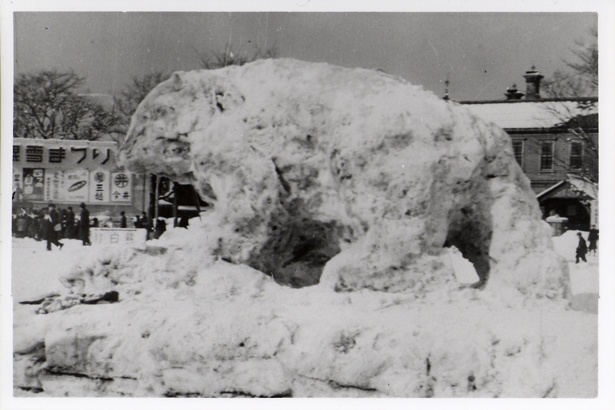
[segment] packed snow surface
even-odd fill
[[[200,220],[192,218],[190,229],[170,229],[160,240],[151,241],[147,251],[83,247],[79,241],[67,240],[63,251],[46,252],[44,243],[28,239],[13,239],[13,271],[15,378],[16,394],[91,396],[286,396],[503,397],[594,397],[597,389],[597,318],[593,306],[581,305],[578,312],[563,303],[540,300],[520,306],[509,306],[479,290],[445,291],[418,299],[408,295],[368,291],[338,294],[318,287],[295,289],[279,286],[269,277],[246,266],[239,266],[213,259],[204,264],[200,255],[169,251],[177,242],[188,243],[199,236]],[[37,305],[21,305],[17,302],[38,299],[49,293],[69,294],[59,278],[84,266],[82,260],[96,261],[87,290],[93,294],[113,287],[120,292],[120,303],[101,305],[81,305],[44,315],[35,313]],[[598,281],[598,257],[589,254],[587,264],[574,265],[575,232],[554,239],[555,245],[570,265],[572,298],[589,294],[597,301]],[[454,254],[451,263],[466,262]],[[122,269],[111,273],[111,266],[123,265]]]
[[[539,219],[539,211],[528,181],[515,163],[507,134],[474,118],[471,114],[399,79],[384,74],[288,60],[271,60],[219,70],[177,74],[150,93],[136,112],[123,149],[123,161],[135,170],[162,173],[182,182],[191,182],[213,205],[213,209],[190,221],[189,229],[170,229],[158,240],[149,241],[146,249],[81,247],[78,241],[69,241],[62,251],[43,252],[44,243],[14,239],[13,290],[15,299],[14,384],[21,390],[56,396],[109,395],[203,397],[595,397],[597,375],[596,262],[567,269],[575,250],[568,234],[554,249],[548,225]],[[118,303],[86,305],[77,294],[98,295],[118,291]],[[61,294],[46,299],[44,312],[36,305],[19,305],[19,301],[35,301],[51,293]]]

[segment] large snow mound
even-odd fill
[[[513,157],[509,138],[502,130],[482,122],[463,107],[449,103],[401,79],[374,71],[282,59],[257,61],[240,67],[177,73],[154,89],[137,108],[119,158],[131,169],[165,175],[177,181],[190,182],[213,203],[218,220],[205,231],[216,233],[198,242],[198,249],[235,263],[243,263],[273,276],[278,282],[298,287],[319,283],[341,292],[362,289],[410,292],[442,287],[452,282],[453,272],[443,269],[443,247],[455,246],[474,266],[482,284],[494,292],[520,291],[523,295],[554,298],[566,296],[568,281],[564,263],[552,249],[548,227],[540,220],[538,206],[528,182]]]
[[[287,60],[266,60],[239,67],[177,74],[154,90],[138,108],[122,151],[123,161],[134,170],[164,174],[176,180],[191,183],[214,204],[213,209],[190,221],[189,229],[171,229],[144,249],[89,249],[89,260],[63,273],[64,294],[118,292],[119,302],[103,305],[74,304],[70,294],[45,315],[35,315],[31,305],[15,305],[14,385],[53,396],[103,395],[217,397],[336,397],[593,397],[597,390],[597,315],[570,309],[567,264],[553,249],[548,226],[539,220],[537,205],[527,181],[515,163],[507,135],[459,108],[401,80],[381,73]]]

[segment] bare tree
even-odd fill
[[[140,77],[133,77],[131,83],[122,89],[118,95],[114,96],[114,104],[113,113],[117,116],[118,120],[113,130],[114,135],[113,139],[120,143],[127,131],[130,124],[131,118],[140,103],[149,93],[155,86],[169,78],[169,74],[161,72],[153,72]]]
[[[199,53],[199,63],[202,68],[207,69],[214,69],[234,65],[243,65],[247,63],[261,59],[274,58],[278,57],[279,53],[277,47],[273,46],[263,50],[257,46],[250,52],[244,50],[232,51],[229,43],[224,51],[220,52],[213,52]]]
[[[37,72],[36,74],[21,74],[16,78],[14,88],[14,137],[47,139],[55,138],[96,140],[107,134],[115,122],[115,117],[103,107],[95,102],[78,94],[77,90],[83,85],[85,79],[79,76],[72,71],[62,72],[55,70]]]
[[[597,27],[593,27],[590,31],[590,40],[587,42],[580,40],[575,41],[576,48],[572,51],[576,58],[576,61],[563,61],[569,70],[567,71],[556,71],[551,78],[544,81],[546,96],[554,98],[565,98],[586,97],[595,95],[598,89],[598,81],[599,77],[598,68],[599,55],[598,50],[598,34]]]
[[[583,142],[583,165],[572,170],[564,159],[559,165],[567,169],[567,172],[597,184],[599,180],[598,163],[599,151],[597,129],[598,131],[598,101],[596,96],[598,89],[598,35],[597,28],[593,27],[590,31],[590,41],[577,40],[573,51],[576,61],[564,61],[569,71],[556,71],[551,78],[545,81],[546,96],[560,101],[548,102],[545,106],[548,111],[561,121],[558,126],[570,134],[569,140]]]
[[[160,72],[155,72],[139,77],[133,77],[132,82],[122,89],[118,95],[114,97],[114,113],[118,118],[117,123],[113,130],[115,135],[114,139],[119,142],[123,138],[129,127],[131,118],[140,103],[149,93],[155,86],[169,78],[171,74]],[[200,67],[206,69],[214,69],[232,65],[243,65],[249,62],[260,59],[277,57],[278,53],[277,48],[273,47],[263,50],[257,47],[251,52],[243,51],[233,52],[228,44],[224,51],[216,52],[197,52]]]

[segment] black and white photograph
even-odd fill
[[[252,406],[322,405],[294,399],[409,399],[394,406],[434,406],[438,399],[497,399],[463,403],[464,408],[501,408],[511,399],[527,399],[532,408],[564,408],[572,398],[585,409],[609,408],[613,401],[613,286],[610,192],[605,150],[612,149],[612,75],[613,6],[559,8],[555,1],[521,9],[432,9],[391,8],[327,9],[309,2],[261,9],[229,7],[147,9],[147,3],[91,10],[75,5],[28,8],[27,2],[3,3],[2,97],[2,244],[3,400],[10,409],[141,407],[140,402],[86,402],[76,399],[156,399],[155,408]],[[390,401],[336,401],[340,406],[390,408]],[[607,113],[599,119],[600,98]]]

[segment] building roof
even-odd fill
[[[475,115],[504,129],[545,128],[551,128],[562,126],[573,117],[590,115],[598,113],[598,100],[595,98],[558,100],[554,99],[533,100],[474,101],[463,101],[458,103],[465,105]]]
[[[569,174],[565,180],[560,181],[539,193],[536,196],[539,201],[549,197],[565,187],[570,187],[572,190],[592,199],[598,199],[598,188],[597,184],[591,182],[581,177]]]

